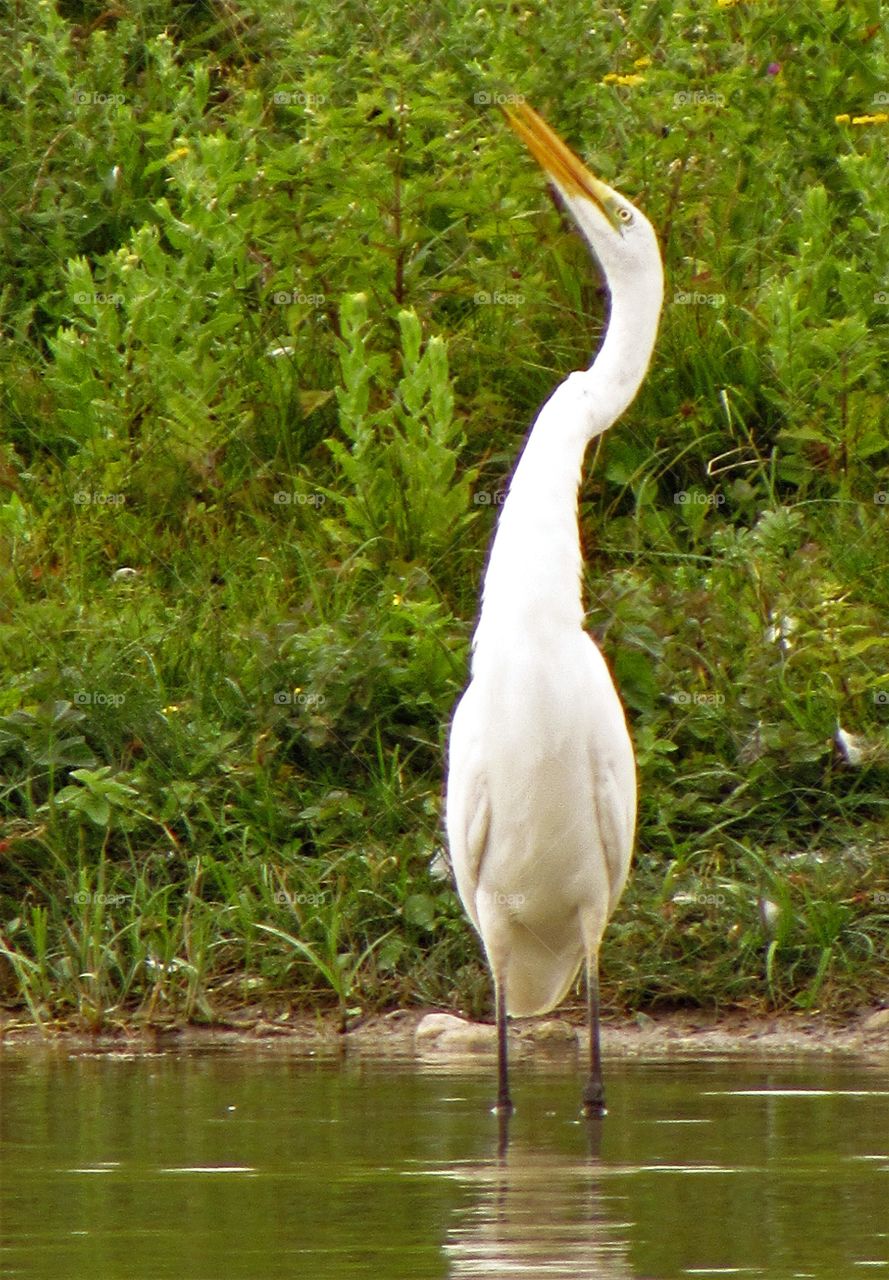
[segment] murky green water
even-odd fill
[[[834,1280],[889,1273],[889,1071],[845,1064],[687,1061],[608,1063],[609,1113],[597,1130],[577,1120],[578,1082],[573,1073],[517,1069],[509,1147],[500,1157],[488,1073],[436,1072],[369,1064],[355,1066],[246,1054],[66,1057],[7,1049],[0,1058],[0,1276],[60,1280],[260,1280],[273,1277],[339,1278],[524,1277],[814,1277]]]

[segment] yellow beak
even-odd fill
[[[511,127],[523,141],[543,169],[567,195],[578,195],[592,201],[615,228],[620,231],[620,223],[615,214],[611,189],[594,176],[538,113],[525,103],[514,107],[504,106],[503,110]]]

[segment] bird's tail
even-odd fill
[[[547,1013],[562,1001],[575,981],[584,958],[582,949],[572,948],[568,951],[556,952],[543,940],[536,937],[524,927],[521,931],[521,943],[511,949],[504,978],[508,1013],[512,1016],[525,1017]]]

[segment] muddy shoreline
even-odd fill
[[[214,1024],[157,1025],[142,1027],[126,1024],[94,1034],[62,1025],[37,1026],[23,1012],[0,1011],[0,1047],[39,1048],[71,1054],[124,1051],[128,1053],[225,1050],[276,1052],[295,1056],[346,1055],[380,1059],[485,1058],[494,1051],[494,1028],[487,1024],[470,1023],[430,1009],[403,1009],[353,1020],[343,1035],[335,1013],[292,1013],[269,1019],[260,1009],[237,1009]],[[872,1008],[846,1018],[833,1019],[821,1014],[781,1014],[758,1016],[741,1011],[712,1012],[687,1010],[642,1014],[603,1022],[602,1042],[606,1057],[666,1057],[680,1055],[761,1055],[846,1054],[889,1063],[889,1008]],[[584,1027],[570,1018],[525,1019],[510,1026],[512,1050],[524,1056],[566,1057],[577,1054]]]

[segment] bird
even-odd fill
[[[546,173],[602,270],[611,299],[606,335],[589,369],[570,372],[540,409],[510,480],[489,552],[472,646],[469,684],[455,708],[448,737],[445,794],[445,827],[458,893],[482,943],[493,980],[499,1081],[495,1111],[505,1117],[513,1112],[508,1080],[507,1018],[548,1013],[562,1001],[585,966],[590,1071],[582,1090],[582,1113],[591,1118],[605,1111],[599,1036],[599,951],[602,937],[628,878],[636,823],[636,762],[623,708],[604,657],[584,626],[578,496],[587,446],[617,421],[636,396],[652,357],[663,300],[663,269],[656,231],[642,212],[593,173],[530,105],[521,101],[504,109],[508,122]]]

